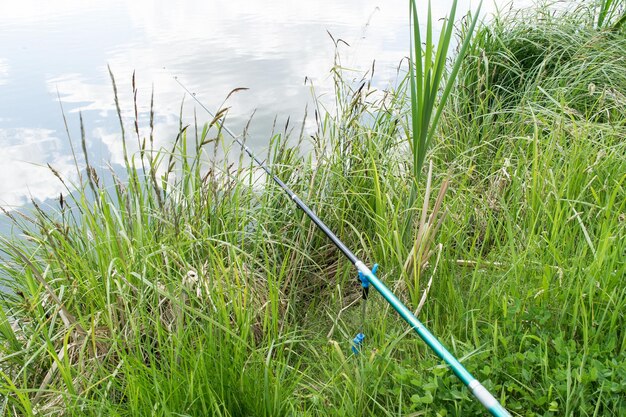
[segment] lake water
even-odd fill
[[[231,90],[238,87],[250,88],[228,99],[229,111],[228,124],[238,133],[256,108],[249,141],[256,149],[268,142],[274,117],[282,127],[289,116],[292,123],[301,123],[306,105],[311,102],[311,81],[322,99],[332,93],[331,68],[333,64],[334,46],[329,35],[345,41],[340,47],[342,65],[353,70],[356,79],[376,61],[375,86],[382,89],[396,81],[398,64],[409,52],[408,0],[326,0],[306,1],[186,0],[178,2],[158,0],[47,0],[19,0],[0,4],[0,167],[0,205],[9,209],[22,206],[32,198],[42,201],[58,197],[63,187],[47,168],[48,163],[69,179],[77,178],[59,104],[64,108],[71,136],[80,150],[79,110],[83,115],[92,165],[101,167],[122,162],[122,146],[107,64],[116,76],[127,131],[131,131],[133,117],[131,75],[135,72],[138,86],[139,118],[144,121],[142,136],[147,135],[151,88],[155,95],[157,145],[166,145],[175,137],[183,91],[173,78],[177,77],[210,108],[216,109]],[[447,15],[451,0],[433,2],[434,15],[440,17]],[[459,15],[476,6],[478,1],[460,0]],[[196,104],[188,99],[184,113],[190,119]],[[482,10],[488,14],[496,7],[487,0]],[[198,108],[200,121],[208,119]],[[516,6],[530,2],[518,1]]]

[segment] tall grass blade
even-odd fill
[[[408,242],[412,227],[413,214],[412,209],[417,197],[417,188],[421,178],[423,165],[428,151],[437,133],[438,123],[451,91],[456,81],[456,77],[472,40],[473,32],[477,23],[482,2],[479,5],[471,19],[457,54],[452,58],[450,71],[446,71],[450,45],[455,31],[455,20],[457,4],[457,0],[453,1],[448,18],[442,28],[437,44],[433,45],[433,27],[431,5],[429,0],[426,27],[425,45],[422,49],[422,40],[416,1],[410,0],[411,45],[409,69],[411,108],[411,123],[410,148],[413,155],[413,182],[408,203],[408,212],[403,230],[404,242]]]

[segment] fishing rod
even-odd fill
[[[265,163],[258,159],[245,143],[226,126],[222,121],[216,120],[219,125],[249,156],[289,197],[315,224],[333,243],[354,266],[357,270],[363,289],[363,298],[366,299],[368,291],[370,285],[374,287],[382,296],[415,331],[418,335],[434,352],[440,358],[450,367],[453,372],[468,388],[479,402],[495,417],[512,417],[508,412],[498,401],[445,347],[415,316],[377,277],[375,273],[366,266],[282,180],[272,173]],[[208,109],[175,75],[174,79],[211,117],[216,118],[215,114]],[[359,350],[358,345],[363,342],[364,335],[360,333],[353,339],[358,349],[353,349],[356,354]],[[377,265],[372,269],[376,270]]]

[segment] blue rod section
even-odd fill
[[[354,266],[369,280],[371,284],[400,315],[405,321],[411,325],[421,339],[443,360],[447,363],[457,377],[469,388],[472,393],[487,409],[494,417],[512,417],[509,413],[481,383],[468,372],[465,368],[443,345],[413,314],[376,276],[371,270],[360,261],[357,261]]]

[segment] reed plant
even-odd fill
[[[474,15],[470,17],[467,30],[450,62],[449,63],[450,48],[455,32],[457,1],[452,2],[450,13],[443,24],[438,42],[434,44],[433,33],[433,21],[430,0],[428,4],[425,37],[423,42],[416,2],[411,0],[410,4],[411,26],[411,57],[409,67],[409,73],[411,108],[410,121],[411,129],[409,137],[413,159],[413,174],[415,181],[419,182],[427,152],[437,133],[438,122],[455,83],[457,75],[472,39],[472,34],[478,20],[480,9],[480,4]]]
[[[138,140],[139,152],[127,151],[125,178],[94,164],[87,154],[76,156],[82,177],[76,185],[59,176],[66,189],[54,208],[37,203],[30,212],[5,211],[15,234],[0,238],[1,264],[0,327],[0,415],[133,416],[176,416],[477,415],[484,411],[442,363],[420,342],[375,294],[370,296],[366,323],[360,322],[360,289],[351,266],[274,185],[264,182],[247,159],[214,157],[229,154],[231,145],[223,139],[217,119],[202,124],[182,122],[170,148],[155,149],[151,124],[126,130],[121,140]],[[415,182],[414,154],[407,152],[411,126],[411,81],[402,79],[395,88],[372,95],[368,77],[355,85],[338,76],[340,111],[332,114],[317,106],[317,130],[310,136],[288,137],[288,128],[271,133],[267,163],[364,261],[381,264],[379,275],[452,351],[514,415],[542,416],[619,415],[626,413],[626,293],[624,289],[626,234],[626,82],[626,41],[622,32],[598,28],[595,15],[583,7],[553,15],[543,10],[500,16],[477,30],[457,71],[457,87],[450,90],[424,159],[434,161],[423,182]],[[401,236],[413,186],[423,199],[424,226],[437,234],[417,267],[427,279],[411,281],[415,263]],[[360,355],[351,354],[350,342],[357,330],[368,335]],[[436,188],[446,190],[445,208],[428,220],[438,203]],[[89,136],[83,134],[77,148],[88,149]],[[619,17],[610,17],[603,26],[614,26]]]

